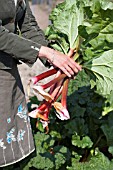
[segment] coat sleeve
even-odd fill
[[[30,39],[35,42],[40,44],[46,46],[48,45],[48,41],[45,38],[44,33],[40,28],[38,25],[34,16],[32,13],[31,9],[30,8],[28,0],[26,0],[26,8],[25,13],[18,23],[21,33],[24,38]]]
[[[48,44],[48,42],[45,37],[44,34],[43,30],[40,28],[30,8],[28,0],[26,0],[26,9],[24,14],[22,18],[18,21],[18,25],[22,36],[23,37],[26,39],[32,40],[32,41],[37,43],[41,45],[47,46]],[[46,60],[47,59],[40,59],[43,63],[44,64],[47,66],[48,66],[48,64]]]
[[[31,64],[35,62],[37,58],[38,53],[41,46],[40,44],[36,43],[31,40],[26,39],[15,34],[10,32],[4,27],[2,26],[2,22],[0,19],[0,51],[2,51],[9,54],[10,55],[15,58],[19,60],[23,59],[27,61],[27,62]]]
[[[39,51],[42,44],[41,45],[41,41],[35,41],[35,39],[33,39],[33,37],[25,36],[20,36],[10,32],[3,26],[2,25],[2,20],[0,20],[0,51],[7,53],[18,60],[22,60],[28,62],[26,63],[32,64],[36,61],[38,54]],[[28,15],[29,14],[25,13],[25,20],[24,25],[28,24],[27,28],[24,27],[26,26],[23,26],[22,34],[24,35],[23,33],[27,32],[28,30],[24,31],[26,29],[28,28],[30,30],[29,31],[34,32],[35,30],[35,33],[33,34],[34,38],[37,31],[35,26],[34,30],[33,28],[32,30],[32,25],[30,26],[27,22],[27,18],[26,18]],[[40,31],[39,33],[36,34],[40,34]],[[27,7],[28,9],[28,4]],[[26,10],[27,12],[27,9]]]

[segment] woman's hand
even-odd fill
[[[56,51],[50,48],[42,46],[40,49],[38,57],[40,58],[43,57],[41,58],[46,58],[51,63],[55,66],[57,67],[65,73],[68,77],[72,77],[73,75],[78,73],[82,69],[80,65],[76,63],[73,59],[66,55],[61,53],[58,51]]]

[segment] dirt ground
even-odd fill
[[[29,99],[27,93],[27,86],[28,82],[32,76],[33,76],[37,75],[46,70],[48,69],[46,68],[38,59],[32,67],[29,67],[25,64],[24,63],[18,66],[21,77],[23,84],[26,96],[27,101]],[[30,2],[31,9],[38,23],[38,24],[43,31],[48,25],[49,23],[49,16],[50,10],[46,4],[36,5],[32,5]],[[31,91],[31,95],[33,95],[32,93]],[[41,99],[40,96],[39,98]]]

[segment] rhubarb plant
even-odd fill
[[[90,77],[91,88],[94,88],[96,92],[101,95],[107,99],[110,98],[109,96],[113,90],[113,51],[112,47],[113,43],[113,18],[112,20],[113,15],[112,13],[113,7],[113,3],[109,1],[96,0],[85,0],[87,1],[79,0],[66,0],[66,1],[58,5],[52,12],[50,16],[51,24],[46,30],[45,34],[50,41],[50,46],[61,51],[66,54],[71,49],[75,49],[75,55],[74,57],[75,61],[82,65],[83,70],[87,73]]]
[[[50,15],[51,25],[47,29],[45,33],[46,36],[50,42],[50,46],[55,49],[59,50],[63,53],[67,54],[68,56],[73,57],[75,61],[82,65],[82,69],[90,76],[90,84],[93,89],[100,95],[105,98],[107,103],[109,102],[109,107],[103,109],[102,115],[106,115],[113,108],[111,103],[108,99],[110,95],[113,90],[113,61],[112,38],[112,34],[113,22],[111,12],[113,9],[113,3],[99,0],[94,1],[94,0],[89,1],[89,0],[85,1],[81,0],[67,0],[60,4],[54,9]],[[68,120],[70,117],[67,107],[66,99],[68,92],[68,86],[70,79],[66,77],[67,76],[56,69],[52,69],[48,71],[32,78],[32,83],[36,84],[33,88],[35,94],[38,93],[44,97],[44,101],[40,105],[38,108],[29,113],[29,117],[30,116],[34,118],[39,118],[47,122],[49,120],[49,116],[50,110],[54,107],[56,111],[56,115],[59,119],[64,120]],[[41,86],[35,83],[37,83],[44,78],[56,74],[55,78],[49,82]],[[57,101],[61,95],[61,103],[57,102]],[[50,88],[48,92],[43,90]]]
[[[66,77],[58,70],[51,69],[49,73],[43,73],[42,79],[47,77],[51,75],[55,75],[54,79],[46,84],[41,86],[42,91],[49,87],[49,90],[42,96],[46,97],[37,109],[37,114],[38,122],[44,120],[46,128],[50,130],[50,136],[54,136],[56,143],[63,143],[68,148],[69,148],[72,156],[69,160],[72,162],[71,166],[66,164],[64,169],[74,169],[91,168],[93,159],[89,159],[96,156],[96,149],[98,147],[103,153],[107,154],[109,159],[112,159],[113,152],[112,151],[112,141],[113,137],[112,132],[113,127],[112,124],[113,101],[112,97],[113,85],[113,41],[113,3],[108,0],[65,0],[64,2],[56,6],[50,15],[51,25],[46,30],[45,34],[50,43],[49,46],[73,57],[75,61],[82,65],[82,70],[73,80]],[[40,78],[35,81],[34,91],[37,92],[39,88],[38,82]],[[109,161],[105,157],[105,161],[109,164],[104,164],[105,168],[112,167]],[[98,169],[103,166],[100,161],[98,165],[95,161],[95,167]],[[89,161],[88,165],[79,164],[79,162],[84,162]],[[99,152],[97,152],[101,161],[103,155]],[[57,120],[54,114],[55,112],[57,117],[64,121]],[[52,110],[53,106],[56,111]],[[74,145],[76,149],[73,149]],[[67,95],[68,97],[68,103],[67,100]]]
[[[106,101],[108,101],[107,99],[113,90],[113,56],[112,43],[113,45],[112,37],[113,21],[112,17],[113,3],[108,1],[95,0],[89,0],[85,1],[81,0],[67,0],[60,4],[54,9],[50,15],[51,25],[47,29],[45,33],[46,36],[50,42],[50,46],[55,49],[59,50],[64,53],[74,58],[75,61],[82,65],[82,69],[90,76],[90,80],[91,88],[95,89],[95,92],[106,98]],[[67,108],[66,103],[66,96],[62,97],[61,103],[55,102],[57,101],[60,95],[63,96],[62,88],[66,81],[68,81],[68,77],[60,72],[58,75],[59,70],[53,69],[49,71],[33,78],[33,83],[36,84],[39,80],[55,74],[57,74],[55,78],[46,84],[41,86],[37,85],[33,87],[34,92],[41,94],[45,99],[44,99],[46,103],[46,107],[42,107],[42,110],[40,106],[36,110],[29,114],[30,116],[38,118],[40,114],[43,115],[43,120],[47,120],[52,106],[56,109],[56,113],[57,117],[63,120],[70,118]],[[110,110],[108,107],[105,114],[112,110],[112,106],[109,101]],[[49,92],[43,91],[48,88],[50,88]],[[68,89],[65,88],[66,94],[67,94]],[[65,102],[65,106],[61,104]]]

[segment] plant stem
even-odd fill
[[[54,84],[50,87],[49,94],[53,94],[52,93],[56,87],[56,83]],[[59,69],[56,74],[55,78],[59,77],[61,75],[61,71]]]
[[[54,90],[51,95],[52,97],[53,99],[54,97],[54,101],[56,101],[62,92],[63,85],[62,87],[64,79],[61,80],[61,81],[57,83]]]
[[[66,108],[67,110],[67,99],[68,87],[70,80],[68,77],[64,82],[63,84],[63,88],[62,92],[61,101],[62,106]]]
[[[57,73],[58,70],[54,68],[55,69],[52,69],[42,73],[39,75],[32,78],[33,84],[35,84],[39,81],[45,78],[53,75]]]
[[[44,89],[50,88],[49,87],[58,82],[66,77],[66,75],[65,74],[61,74],[60,76],[55,78],[49,82],[43,85],[40,86]]]
[[[47,107],[48,103],[45,99],[42,104],[39,105],[37,109],[39,110],[43,110]]]
[[[74,49],[70,48],[70,49],[67,55],[68,55],[71,59],[74,53]]]
[[[64,76],[64,78],[62,78],[59,82],[55,83],[54,84],[50,89],[49,93],[52,97],[52,99],[53,97],[55,102],[61,94],[62,92],[62,90],[63,86],[62,88],[63,83],[66,76]],[[67,55],[70,57],[72,57],[74,53],[74,49],[70,49]],[[58,70],[56,77],[57,78],[61,76],[61,71]]]

